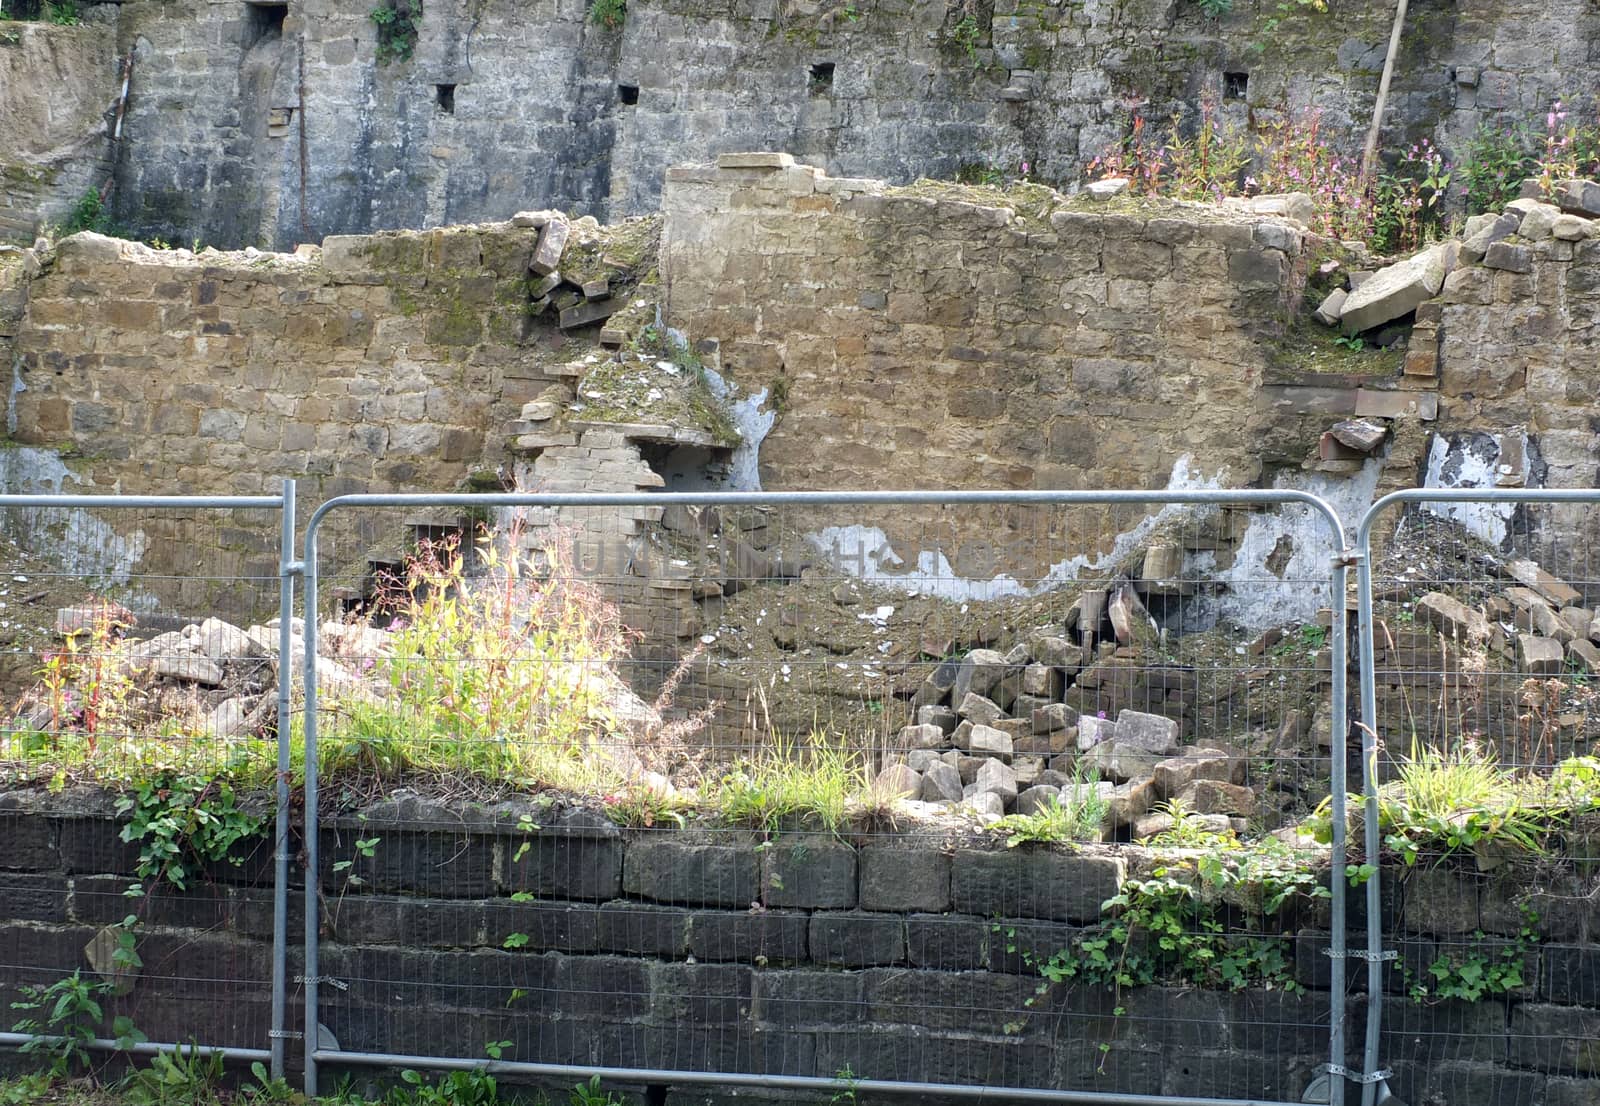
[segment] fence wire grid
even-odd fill
[[[13,909],[0,930],[0,985],[8,1002],[78,971],[106,988],[105,1038],[127,1013],[159,1049],[192,1040],[283,1073],[300,1060],[311,1091],[340,1069],[484,1067],[512,1081],[570,1083],[597,1071],[634,1086],[758,1087],[776,1096],[1006,1097],[1069,1102],[1591,1102],[1600,1002],[1592,981],[1589,796],[1600,793],[1588,702],[1596,584],[1587,562],[1590,493],[1521,492],[1472,507],[1469,493],[1408,492],[1379,502],[1349,535],[1328,505],[1300,493],[802,493],[719,496],[350,496],[309,515],[299,559],[292,485],[283,497],[243,500],[0,498],[0,602],[48,613],[0,629],[11,713],[0,755],[0,892]],[[102,782],[135,799],[150,778],[211,802],[229,780],[252,833],[207,857],[179,850],[178,875],[119,834]],[[1344,699],[1350,669],[1361,672],[1359,703]]]

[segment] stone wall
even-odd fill
[[[1437,306],[1438,328],[1438,389],[1441,397],[1440,440],[1434,447],[1434,468],[1455,466],[1452,476],[1461,483],[1582,489],[1600,486],[1600,459],[1595,450],[1595,434],[1600,425],[1600,395],[1594,371],[1596,325],[1600,319],[1600,240],[1564,240],[1546,236],[1532,242],[1513,238],[1483,264],[1462,266],[1448,277]],[[1593,506],[1573,505],[1519,512],[1501,511],[1486,529],[1527,547],[1551,572],[1573,578],[1585,592],[1595,585],[1590,551],[1600,532]],[[1486,523],[1494,513],[1480,509],[1470,516]]]
[[[485,1041],[508,1041],[507,1058],[589,1066],[637,1066],[831,1076],[848,1067],[857,1077],[1295,1100],[1325,1056],[1328,966],[1325,914],[1309,904],[1258,931],[1287,948],[1301,992],[1142,987],[1115,996],[1094,986],[1058,987],[1030,1005],[1039,977],[1028,956],[1050,956],[1095,921],[1121,879],[1153,865],[1145,849],[994,849],[975,839],[785,833],[774,844],[737,831],[704,835],[620,830],[593,813],[516,806],[454,811],[403,798],[325,825],[323,835],[325,937],[321,1018],[343,1048],[480,1057]],[[1600,1096],[1593,1045],[1600,1020],[1594,904],[1571,873],[1551,872],[1538,886],[1446,868],[1391,873],[1385,921],[1406,971],[1387,966],[1383,1055],[1401,1099],[1422,1106],[1523,1102],[1576,1106]],[[154,885],[138,900],[124,898],[137,858],[98,798],[11,794],[0,811],[7,848],[0,865],[0,997],[10,1001],[18,984],[92,966],[83,951],[101,928],[136,913],[143,968],[126,996],[108,999],[108,1015],[129,1013],[152,1038],[263,1047],[267,1028],[270,848],[242,846],[241,865],[211,864],[185,893]],[[1539,941],[1521,947],[1525,979],[1508,997],[1415,1004],[1403,993],[1441,955],[1501,955],[1525,924],[1521,904],[1538,911]],[[1352,1047],[1359,1048],[1364,999],[1350,998]],[[530,812],[541,828],[528,833],[517,821]],[[673,1102],[706,1100],[682,1090]],[[291,947],[301,931],[295,904]]]
[[[736,149],[790,149],[833,172],[908,180],[976,164],[1066,180],[1122,134],[1135,107],[1156,122],[1178,113],[1191,120],[1205,98],[1229,121],[1252,127],[1313,106],[1324,114],[1324,135],[1354,150],[1365,132],[1389,35],[1391,10],[1373,5],[1294,6],[1286,13],[1270,0],[1240,0],[1219,20],[1174,0],[1069,4],[1040,0],[928,4],[897,0],[651,0],[631,5],[619,30],[592,22],[585,0],[458,0],[424,5],[413,58],[380,64],[369,13],[321,0],[290,4],[138,0],[116,8],[118,47],[136,51],[135,92],[118,172],[117,217],[133,231],[174,241],[285,247],[329,234],[504,218],[519,208],[553,204],[610,218],[654,209],[664,167]],[[1483,118],[1541,116],[1552,97],[1594,85],[1595,15],[1578,0],[1542,6],[1519,0],[1413,4],[1391,99],[1388,146],[1429,134],[1456,149]],[[97,96],[110,85],[103,74],[91,82]]]
[[[111,170],[107,111],[116,101],[119,73],[115,27],[106,22],[70,27],[13,20],[0,29],[0,241],[18,240],[30,243],[45,224],[64,218],[86,190],[108,184]]]

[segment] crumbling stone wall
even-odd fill
[[[138,56],[115,213],[133,231],[174,241],[285,247],[331,234],[504,218],[520,208],[553,204],[607,218],[654,209],[664,167],[735,149],[790,149],[838,174],[871,174],[902,181],[977,164],[1067,180],[1122,133],[1135,107],[1156,122],[1178,112],[1191,120],[1205,98],[1229,121],[1252,127],[1310,107],[1323,112],[1325,137],[1355,149],[1370,117],[1392,16],[1384,5],[1290,5],[1244,1],[1216,20],[1195,4],[1165,0],[1077,5],[1038,0],[932,4],[895,0],[660,0],[631,6],[620,30],[595,24],[581,0],[477,0],[425,5],[412,58],[379,65],[369,9],[316,0],[301,4],[133,0],[116,15],[118,46]],[[1540,5],[1523,0],[1414,3],[1396,71],[1386,142],[1394,146],[1428,133],[1456,147],[1486,117],[1541,114],[1553,96],[1594,85],[1595,14],[1579,0]]]
[[[681,1067],[830,1077],[846,1067],[859,1077],[1294,1100],[1325,1059],[1328,1000],[1327,915],[1308,903],[1288,923],[1296,991],[1061,987],[1029,1005],[1040,978],[1035,964],[1079,937],[1123,879],[1155,863],[1147,849],[997,849],[976,839],[876,835],[858,840],[790,831],[774,842],[735,832],[708,838],[667,831],[622,831],[594,813],[530,808],[447,809],[407,798],[323,826],[322,943],[322,1019],[344,1048],[478,1057],[485,1041],[508,1040],[507,1058],[589,1066]],[[1595,983],[1595,910],[1576,874],[1551,871],[1541,881],[1441,867],[1386,873],[1385,927],[1401,957],[1385,968],[1384,1057],[1395,1093],[1412,1103],[1531,1101],[1574,1106],[1600,1097],[1592,1048],[1600,1005]],[[0,808],[7,847],[0,870],[0,1001],[15,998],[17,985],[80,968],[96,932],[135,911],[143,968],[126,997],[108,998],[107,1015],[129,1013],[152,1039],[260,1047],[267,1028],[271,850],[264,841],[236,849],[242,864],[213,864],[183,893],[161,884],[131,904],[122,894],[134,876],[138,850],[118,838],[119,824],[91,800],[14,794]],[[1524,983],[1506,997],[1412,1004],[1405,988],[1441,955],[1499,957],[1520,947]],[[1360,1050],[1365,997],[1349,998],[1351,1047]],[[1538,942],[1517,944],[1526,905],[1537,913]],[[672,1102],[704,1101],[678,1090]]]

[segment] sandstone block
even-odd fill
[[[795,165],[793,156],[787,153],[777,152],[735,152],[720,154],[717,159],[717,168],[722,169],[782,169]]]
[[[1015,812],[1024,815],[1034,814],[1046,808],[1053,802],[1060,803],[1060,788],[1044,785],[1037,785],[1026,788],[1016,796]]]
[[[1523,216],[1517,232],[1519,237],[1527,241],[1537,241],[1551,236],[1554,224],[1562,213],[1556,205],[1533,200],[1518,200],[1507,206],[1522,210]]]
[[[1488,622],[1480,612],[1440,592],[1430,592],[1417,601],[1416,614],[1423,622],[1438,629],[1449,638],[1461,642],[1484,641],[1488,635]]]
[[[537,245],[529,262],[530,271],[539,276],[545,276],[557,270],[570,233],[570,225],[564,216],[548,221],[541,230]]]
[[[959,720],[955,712],[946,707],[935,705],[924,705],[917,709],[915,717],[918,725],[936,725],[947,735],[953,732]]]
[[[152,666],[155,675],[208,686],[219,686],[223,679],[223,671],[220,666],[209,658],[197,655],[167,655],[156,658]]]
[[[1566,644],[1568,660],[1575,664],[1581,665],[1584,670],[1592,674],[1600,674],[1600,648],[1586,638],[1576,638]]]
[[[1185,809],[1200,814],[1217,814],[1250,818],[1256,811],[1256,801],[1254,793],[1250,788],[1214,780],[1201,779],[1191,783],[1179,792],[1177,798]]]
[[[1334,289],[1323,300],[1314,313],[1315,319],[1324,325],[1330,327],[1338,325],[1342,314],[1343,308],[1349,294],[1343,289]]]
[[[1600,216],[1600,184],[1587,180],[1570,180],[1558,182],[1554,185],[1552,198],[1562,211],[1592,218]]]
[[[1461,258],[1470,263],[1481,261],[1491,246],[1517,232],[1521,219],[1520,213],[1508,212],[1490,220],[1468,235],[1462,243]]]
[[[1079,751],[1087,751],[1112,738],[1115,724],[1111,721],[1102,717],[1081,716],[1078,722],[1078,730],[1077,747]]]
[[[980,694],[970,692],[961,699],[956,711],[960,717],[970,721],[976,726],[991,726],[1003,717],[1004,713],[998,704]]]
[[[1162,757],[1142,748],[1119,740],[1110,740],[1098,744],[1084,756],[1083,762],[1095,769],[1101,778],[1120,783],[1136,778],[1151,776]]]
[[[1438,294],[1445,279],[1444,253],[1440,248],[1434,247],[1380,270],[1349,295],[1344,303],[1340,321],[1345,334],[1357,334],[1413,312],[1420,304]]]
[[[877,776],[874,783],[874,789],[879,795],[889,798],[917,798],[921,794],[922,782],[921,775],[904,764],[892,764],[885,767]]]
[[[1553,639],[1521,632],[1517,637],[1518,666],[1520,671],[1534,675],[1551,675],[1558,674],[1563,670],[1565,653],[1561,643]]]
[[[1179,728],[1177,722],[1164,716],[1130,710],[1122,710],[1113,729],[1114,739],[1147,752],[1162,754],[1176,752],[1179,746],[1178,737]]]
[[[1569,241],[1579,241],[1589,236],[1590,221],[1579,216],[1563,213],[1555,219],[1551,229],[1552,236],[1558,240]]]
[[[952,691],[952,702],[958,704],[971,692],[986,697],[1001,680],[1007,669],[1006,657],[997,651],[988,649],[973,649],[960,661],[954,676]]]
[[[1063,692],[1064,681],[1060,670],[1038,663],[1034,663],[1026,666],[1023,671],[1021,686],[1024,695],[1039,697],[1046,700],[1058,699]]]
[[[1218,782],[1232,782],[1233,768],[1230,758],[1223,753],[1197,752],[1161,761],[1154,768],[1152,777],[1158,792],[1162,797],[1170,798],[1179,794],[1191,784],[1199,780],[1210,780]]]
[[[1061,669],[1068,674],[1074,674],[1082,661],[1082,649],[1066,638],[1057,636],[1042,636],[1032,643],[1031,655],[1035,661]]]
[[[1373,452],[1388,436],[1388,427],[1362,419],[1341,421],[1333,426],[1330,432],[1337,441],[1349,448],[1364,454]]]
[[[542,228],[554,220],[566,218],[561,212],[552,210],[526,211],[516,213],[511,219],[513,226],[521,228]]]
[[[1030,720],[1033,732],[1037,734],[1047,734],[1060,732],[1078,724],[1078,712],[1064,703],[1056,703],[1033,710]]]
[[[974,755],[1010,760],[1014,749],[1012,737],[1004,731],[987,726],[974,724],[969,739],[969,747]]]
[[[999,797],[1004,804],[1009,805],[1018,797],[1018,791],[1016,777],[1010,766],[997,759],[991,759],[980,768],[974,782],[979,792],[985,792]]]
[[[908,749],[927,750],[942,748],[946,743],[946,732],[937,725],[914,725],[903,728],[899,734],[900,747]]]
[[[1109,795],[1109,806],[1106,818],[1107,823],[1113,828],[1130,825],[1138,818],[1150,811],[1157,799],[1156,791],[1151,780],[1147,777],[1130,780],[1115,787]]]
[[[1532,268],[1532,252],[1529,247],[1502,241],[1491,245],[1483,258],[1482,264],[1488,268],[1518,273],[1529,273]]]
[[[976,791],[962,799],[960,806],[970,810],[987,820],[999,819],[1005,812],[1005,804],[1001,796],[987,791]]]
[[[1095,200],[1100,201],[1111,199],[1126,192],[1130,186],[1130,181],[1125,178],[1107,178],[1107,179],[1091,182],[1084,186],[1084,190]]]
[[[959,771],[954,767],[942,762],[936,762],[924,773],[921,786],[921,797],[923,801],[934,802],[942,801],[959,802],[963,796],[963,785]]]
[[[1536,563],[1526,559],[1517,559],[1508,562],[1505,567],[1508,573],[1522,584],[1538,593],[1549,602],[1559,607],[1582,604],[1582,595],[1569,584],[1553,576]]]

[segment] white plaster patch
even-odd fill
[[[27,508],[0,511],[0,525],[19,546],[45,559],[67,574],[83,577],[90,587],[103,588],[128,584],[147,547],[147,537],[141,529],[119,534],[110,524],[84,508]],[[64,494],[67,483],[82,484],[81,478],[70,470],[55,451],[32,447],[0,448],[0,490],[7,494]],[[150,609],[154,602],[147,596],[119,596],[119,600],[135,610]],[[131,520],[134,514],[124,510],[121,515]]]
[[[1507,480],[1514,486],[1528,486],[1532,484],[1527,447],[1520,450],[1519,463],[1504,464],[1501,443],[1494,435],[1479,432],[1451,435],[1435,434],[1431,442],[1424,484],[1424,488],[1493,488]],[[1423,509],[1430,513],[1455,520],[1470,532],[1496,548],[1505,548],[1510,522],[1517,505],[1513,503],[1434,503],[1423,503]]]

